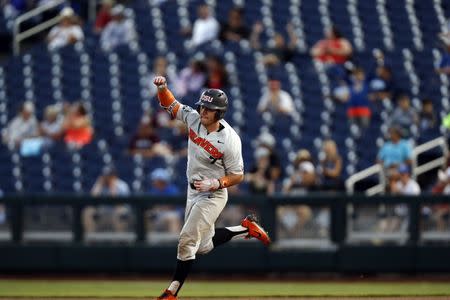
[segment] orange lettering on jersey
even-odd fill
[[[218,159],[222,158],[223,154],[213,145],[207,140],[203,138],[198,136],[191,128],[189,131],[189,137],[192,142],[198,145],[211,155],[214,159]]]

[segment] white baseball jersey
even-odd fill
[[[242,147],[240,138],[233,128],[223,119],[219,121],[221,126],[219,130],[208,134],[206,128],[201,124],[199,112],[187,105],[182,105],[178,111],[176,118],[187,124],[189,132],[188,153],[187,171],[186,172],[188,182],[191,183],[195,180],[214,178],[218,179],[229,174],[243,174],[243,168]]]
[[[221,126],[218,131],[209,133],[201,123],[199,113],[188,105],[181,105],[175,117],[187,124],[189,131],[187,174],[188,186],[185,216],[185,222],[180,234],[177,258],[184,261],[196,258],[196,254],[205,254],[213,249],[214,224],[227,203],[228,194],[226,189],[222,189],[212,192],[200,192],[189,186],[195,180],[219,178],[229,174],[243,174],[243,164],[241,140],[232,127],[223,119],[219,121]]]

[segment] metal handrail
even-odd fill
[[[16,57],[20,52],[20,42],[25,39],[46,29],[54,25],[60,20],[60,15],[53,18],[35,26],[21,33],[19,33],[20,24],[29,19],[33,17],[67,2],[66,0],[57,0],[38,7],[32,10],[17,17],[14,22],[13,33],[13,53]]]
[[[428,171],[441,166],[445,164],[449,152],[446,141],[444,137],[440,137],[415,147],[412,152],[412,176],[414,179],[418,176]],[[349,177],[345,182],[347,193],[352,194],[354,193],[354,187],[355,183],[378,173],[380,183],[366,190],[365,193],[368,196],[372,196],[378,194],[383,193],[386,185],[386,179],[383,167],[379,164],[375,164]],[[417,161],[418,155],[436,147],[441,147],[443,154],[442,156],[419,166]]]
[[[379,178],[379,183],[366,191],[366,194],[370,196],[383,192],[386,182],[383,166],[379,164],[374,165],[354,174],[348,178],[345,182],[347,193],[353,194],[354,188],[355,183],[373,175],[378,174]]]
[[[437,168],[445,164],[448,153],[448,149],[446,141],[444,137],[440,137],[425,143],[418,146],[413,149],[412,170],[412,177],[415,178],[420,175],[432,169]],[[417,165],[418,163],[417,159],[420,154],[437,147],[442,147],[442,156],[435,159],[419,166]]]

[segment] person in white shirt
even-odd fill
[[[106,26],[102,32],[101,36],[100,41],[101,48],[105,51],[110,51],[120,45],[128,44],[129,43],[137,38],[137,34],[132,20],[127,18],[125,14],[125,8],[122,4],[117,4],[111,11],[111,15],[112,19]]]
[[[38,122],[34,114],[34,105],[32,101],[27,101],[23,103],[20,111],[16,117],[9,122],[6,128],[2,132],[3,138],[3,142],[11,147],[15,148],[19,148],[23,140],[29,138],[34,137],[38,135]]]
[[[294,113],[294,101],[289,93],[281,89],[281,84],[279,80],[271,78],[268,82],[268,88],[262,96],[259,101],[257,108],[258,112],[262,113],[268,111],[273,112],[277,114],[282,114],[289,115]]]
[[[198,7],[198,18],[194,23],[192,31],[191,45],[195,47],[210,41],[217,39],[220,29],[220,25],[218,21],[211,15],[210,9],[207,4],[203,4]]]
[[[400,177],[396,184],[394,188],[393,193],[403,195],[407,195],[411,196],[415,195],[419,195],[421,191],[419,184],[413,179],[411,177],[410,170],[409,166],[408,166],[404,164],[399,166],[398,171],[400,175]]]
[[[59,24],[51,29],[47,37],[48,46],[49,50],[55,50],[68,45],[73,44],[84,39],[84,35],[81,26],[77,22],[77,17],[74,12],[72,8],[66,7],[60,11],[60,17],[61,19]]]

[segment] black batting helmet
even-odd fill
[[[199,99],[195,104],[199,107],[203,106],[212,110],[216,110],[217,112],[216,117],[218,120],[223,118],[227,110],[228,104],[228,99],[226,94],[222,90],[218,89],[208,89],[202,93]]]

